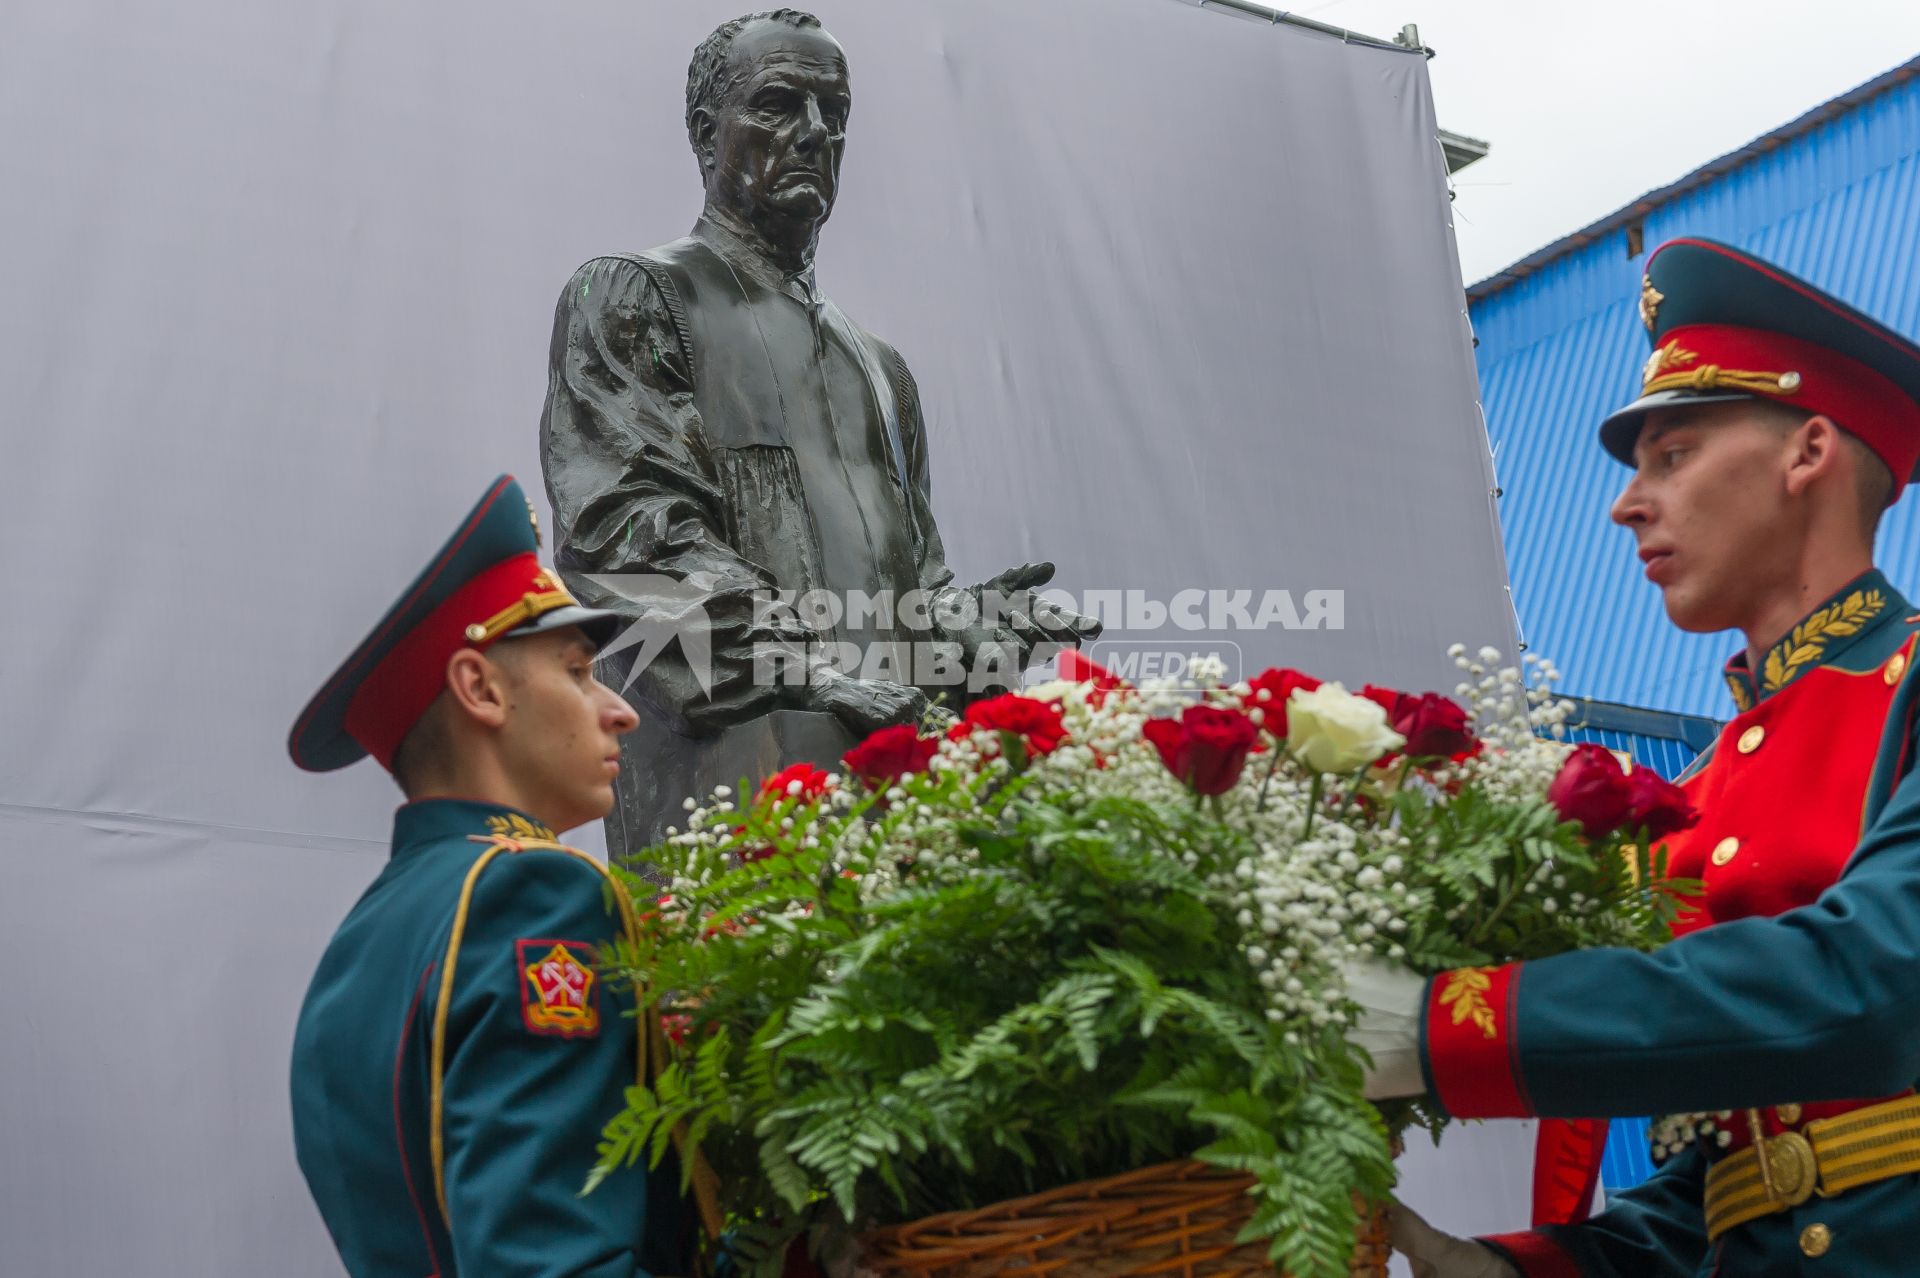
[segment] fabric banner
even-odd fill
[[[580,261],[681,236],[699,211],[698,175],[681,124],[686,65],[698,40],[743,3],[570,0],[565,4],[44,0],[0,12],[0,375],[9,417],[0,442],[0,564],[18,599],[0,661],[0,1016],[0,1274],[326,1275],[339,1269],[291,1156],[286,1064],[295,1009],[326,937],[381,864],[394,791],[375,767],[312,778],[287,763],[282,744],[294,713],[498,471],[540,490],[536,438],[555,297]],[[911,361],[929,418],[936,513],[963,580],[1050,558],[1068,596],[1119,592],[1109,662],[1225,644],[1243,672],[1281,661],[1331,677],[1450,689],[1449,641],[1512,647],[1512,627],[1426,65],[1419,55],[1240,21],[1173,0],[821,0],[822,17],[848,50],[856,99],[838,210],[822,241],[821,289]],[[1525,1209],[1523,1164],[1511,1192],[1456,1168],[1443,1195]]]

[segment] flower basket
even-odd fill
[[[1168,1163],[1102,1179],[1082,1182],[973,1211],[946,1213],[862,1235],[862,1267],[883,1278],[988,1278],[1009,1273],[1026,1278],[1123,1278],[1138,1275],[1177,1275],[1181,1278],[1236,1278],[1274,1275],[1266,1241],[1240,1242],[1237,1237],[1252,1215],[1251,1178],[1192,1160]],[[1353,1278],[1385,1278],[1389,1256],[1384,1211],[1365,1211],[1350,1269]]]
[[[1334,1278],[1383,1273],[1378,1212],[1393,1190],[1395,1136],[1421,1117],[1417,1105],[1370,1105],[1347,972],[1364,960],[1428,973],[1545,956],[1591,945],[1657,945],[1679,906],[1652,841],[1690,818],[1678,790],[1601,750],[1553,740],[1570,709],[1514,671],[1460,656],[1468,705],[1370,687],[1358,694],[1282,669],[1227,687],[1211,671],[1191,682],[1130,688],[1101,675],[979,701],[938,737],[905,725],[884,729],[846,755],[844,775],[804,765],[687,804],[687,825],[648,855],[669,877],[608,974],[657,991],[665,1067],[606,1125],[595,1178],[682,1146],[710,1164],[728,1225],[705,1230],[748,1278],[776,1278],[795,1237],[866,1241],[864,1264],[880,1276],[1258,1274]]]

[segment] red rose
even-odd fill
[[[693,1025],[692,1016],[685,1014],[674,1013],[661,1015],[660,1020],[665,1036],[676,1046],[685,1047],[688,1041],[688,1037]]]
[[[879,729],[846,753],[842,758],[850,773],[860,778],[873,789],[883,789],[900,778],[925,771],[939,744],[938,738],[921,738],[914,726],[902,724]]]
[[[1297,688],[1311,691],[1320,687],[1322,681],[1289,668],[1270,668],[1250,681],[1250,690],[1241,702],[1248,712],[1261,711],[1260,727],[1275,738],[1284,740],[1288,727],[1286,707],[1292,691]]]
[[[1058,702],[1038,700],[1008,693],[972,704],[965,713],[964,722],[971,730],[983,729],[1011,734],[1020,738],[1031,757],[1051,753],[1068,736],[1062,722],[1062,707]]]
[[[1616,830],[1631,818],[1633,810],[1633,791],[1618,759],[1603,746],[1589,743],[1576,746],[1547,789],[1547,800],[1565,821],[1579,822],[1588,838],[1600,838]]]
[[[800,787],[790,795],[804,802],[817,800],[831,789],[831,774],[810,764],[802,762],[794,764],[765,779],[760,788],[760,797],[777,800],[787,798],[795,783]]]
[[[1198,795],[1214,796],[1228,791],[1239,778],[1260,731],[1249,717],[1239,711],[1204,705],[1189,706],[1178,719],[1150,719],[1143,727],[1143,736],[1156,747],[1165,765]]]
[[[1436,693],[1416,695],[1399,694],[1396,704],[1388,707],[1390,725],[1407,740],[1402,752],[1411,758],[1462,758],[1477,752],[1480,744],[1469,729],[1467,711],[1453,700]]]
[[[1060,652],[1056,665],[1056,673],[1061,679],[1092,684],[1087,696],[1088,705],[1098,708],[1103,706],[1108,695],[1114,692],[1130,690],[1130,685],[1123,679],[1114,675],[1104,667],[1081,654],[1077,649],[1069,648]]]
[[[1400,701],[1407,695],[1397,690],[1368,683],[1361,688],[1358,695],[1373,701],[1387,711],[1390,721]]]
[[[1358,694],[1381,706],[1386,712],[1390,727],[1407,740],[1403,749],[1383,756],[1375,766],[1384,766],[1404,756],[1415,760],[1441,758],[1457,761],[1477,755],[1483,746],[1467,728],[1467,712],[1456,703],[1436,693],[1416,695],[1368,684]]]
[[[1626,824],[1644,830],[1649,841],[1658,840],[1696,825],[1699,816],[1682,789],[1668,781],[1652,769],[1636,765],[1627,777],[1632,806]]]

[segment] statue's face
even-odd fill
[[[708,171],[708,198],[751,223],[777,217],[816,223],[825,222],[834,205],[851,101],[845,55],[836,41],[820,29],[796,29],[783,23],[761,21],[739,33],[730,53],[734,81],[724,97],[710,135],[712,166]]]

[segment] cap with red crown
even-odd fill
[[[447,660],[462,647],[484,649],[502,639],[578,625],[598,647],[611,639],[618,626],[618,615],[581,607],[554,572],[539,564],[537,527],[531,506],[514,478],[499,476],[428,565],[306,706],[292,729],[287,747],[295,763],[304,770],[325,771],[344,767],[369,754],[388,769],[401,742],[445,686]]]
[[[1898,490],[1920,466],[1920,346],[1814,286],[1762,260],[1716,241],[1685,237],[1665,243],[1648,258],[1639,309],[1655,350],[1643,370],[1641,397],[1608,417],[1599,430],[1603,446],[1615,457],[1632,465],[1634,444],[1646,415],[1657,409],[1750,398],[1779,401],[1831,419],[1859,439],[1888,465]]]

